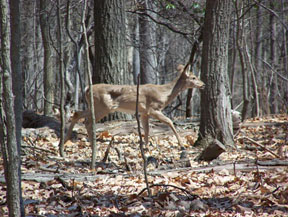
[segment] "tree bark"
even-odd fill
[[[228,65],[228,48],[229,30],[232,1],[228,0],[207,0],[203,35],[203,47],[201,69],[201,80],[206,84],[206,88],[201,93],[201,112],[199,136],[197,142],[198,145],[211,143],[216,139],[218,140],[226,146],[231,146],[234,144],[233,139],[233,134],[230,97],[228,73],[227,71]]]
[[[22,41],[25,46],[22,46],[22,50],[25,55],[23,55],[22,66],[22,71],[23,71],[22,75],[23,81],[22,79],[23,99],[23,105],[28,109],[32,109],[33,104],[30,97],[29,96],[29,92],[33,90],[30,88],[33,82],[33,79],[27,79],[34,76],[33,75],[38,72],[36,71],[38,70],[34,70],[34,58],[33,47],[37,43],[33,41],[35,32],[33,20],[34,22],[34,19],[26,18],[29,16],[33,13],[34,13],[34,8],[36,4],[36,3],[32,1],[29,1],[22,5],[22,11],[23,23],[22,21],[23,35],[21,32],[22,38],[21,42]]]
[[[287,40],[288,36],[287,31],[283,25],[282,29],[283,41],[283,61],[284,74],[287,75],[288,73],[288,49]],[[285,109],[288,114],[288,82],[285,82],[283,85],[284,95],[283,100],[284,98],[283,107],[285,112]],[[281,0],[281,12],[282,16],[281,19],[285,20],[285,1],[283,0]]]
[[[84,2],[84,5],[82,17],[82,25],[84,37],[85,45],[85,55],[88,66],[87,74],[89,85],[90,105],[89,104],[91,113],[91,120],[88,125],[88,121],[86,121],[85,125],[87,130],[88,128],[89,130],[88,126],[92,128],[92,139],[91,137],[88,139],[91,139],[90,142],[92,150],[92,155],[90,168],[93,169],[91,170],[95,169],[96,157],[97,152],[96,147],[97,149],[96,142],[96,130],[95,115],[93,91],[92,84],[92,75],[89,64],[89,47],[86,29],[85,22],[85,17],[87,8],[87,4],[86,0]],[[91,122],[91,127],[90,125]]]
[[[133,31],[132,38],[133,42],[135,43],[133,47],[132,60],[132,66],[133,78],[134,84],[138,84],[137,83],[138,74],[140,74],[140,62],[139,45],[138,46],[139,38],[139,23],[138,19],[135,23],[135,24],[132,31]],[[137,18],[139,19],[138,16]]]
[[[64,148],[65,126],[65,79],[65,73],[63,67],[63,57],[62,38],[62,33],[61,16],[61,12],[60,7],[61,9],[60,0],[57,0],[57,16],[58,36],[58,49],[59,63],[60,91],[60,112],[61,126],[60,133],[59,152],[61,157],[65,157]]]
[[[263,98],[261,88],[258,88],[265,82],[261,79],[262,71],[262,63],[260,59],[261,55],[261,49],[262,41],[261,43],[262,33],[262,8],[260,7],[258,7],[256,11],[256,21],[255,41],[254,56],[255,70],[255,76],[256,82],[258,85],[257,93],[259,94],[259,114],[257,115],[261,116],[263,113],[263,108],[262,110],[263,104],[261,98]],[[254,116],[254,114],[257,114],[256,107],[255,102],[252,108],[252,116]]]
[[[93,84],[99,83],[122,84],[124,80],[124,78],[126,71],[126,59],[127,59],[125,43],[125,5],[123,0],[95,0],[94,4],[95,40],[95,56],[94,58],[95,70],[92,77]]]
[[[244,44],[244,21],[240,19],[240,16],[242,16],[242,5],[240,5],[241,10],[238,7],[238,3],[236,0],[235,5],[237,17],[237,27],[236,40],[236,44],[239,56],[241,68],[242,76],[242,85],[243,83],[242,89],[243,105],[241,113],[242,115],[242,121],[246,119],[248,113],[248,109],[250,101],[249,94],[249,88],[248,90],[249,84],[248,79],[248,75],[243,49],[245,45]],[[241,12],[239,15],[239,11]]]
[[[264,29],[263,28],[263,23],[264,25],[263,18],[263,11],[262,7],[258,7],[256,13],[256,19],[255,46],[255,52],[254,59],[256,70],[256,78],[258,85],[259,89],[258,90],[259,95],[260,109],[259,114],[260,116],[270,114],[270,108],[268,100],[267,85],[267,81],[264,70],[262,59],[264,59],[266,49],[264,44],[262,41]]]
[[[270,59],[272,68],[274,69],[277,63],[276,58],[276,45],[275,47],[276,41],[275,43],[276,37],[276,25],[275,18],[274,14],[270,13]],[[279,91],[278,90],[278,76],[274,72],[270,72],[272,73],[271,79],[272,79],[270,87],[270,103],[271,113],[274,114],[278,113],[278,103],[277,96]],[[270,2],[270,7],[273,11],[275,2],[271,1]]]
[[[129,76],[127,72],[127,52],[125,44],[125,36],[126,32],[125,23],[125,1],[121,0],[98,0],[94,2],[95,44],[94,69],[92,77],[93,84],[98,83],[121,84],[127,84]],[[128,115],[116,113],[113,115],[109,115],[108,120],[126,118],[130,116]]]
[[[10,0],[10,8],[11,42],[10,58],[11,60],[12,80],[13,86],[12,84],[13,91],[14,97],[15,95],[14,102],[14,109],[16,129],[16,133],[17,151],[18,151],[17,155],[20,156],[21,152],[22,130],[22,123],[23,101],[22,93],[23,87],[23,82],[22,78],[23,76],[21,62],[20,54],[21,48],[21,43],[19,43],[21,40],[21,30],[20,25],[21,27],[20,18],[20,0]],[[25,215],[24,210],[24,206],[21,191],[21,158],[19,157],[18,175],[19,177],[20,201],[21,215],[23,216]]]
[[[140,65],[140,70],[141,84],[152,83],[158,84],[157,83],[157,73],[156,66],[157,68],[156,52],[155,47],[156,49],[156,28],[155,23],[149,20],[145,15],[141,15],[138,20],[139,24],[139,39],[140,45],[139,43]],[[138,2],[140,6],[145,12],[149,14],[153,17],[151,10],[153,10],[153,5],[152,1],[144,0],[139,0]]]
[[[193,45],[192,48],[189,60],[190,65],[193,66],[194,58],[199,47],[199,45],[202,41],[203,38],[202,29],[199,38],[196,40],[195,40]],[[186,102],[186,118],[188,118],[192,116],[192,108],[191,104],[193,93],[193,89],[188,89],[187,93]],[[197,73],[196,76],[199,76]]]
[[[16,216],[14,217],[24,216],[24,210],[23,203],[21,203],[21,169],[20,149],[19,151],[20,143],[18,145],[16,141],[21,141],[17,136],[21,135],[21,131],[17,133],[14,106],[14,97],[12,91],[12,79],[11,58],[16,65],[13,67],[14,73],[20,73],[21,71],[19,56],[19,47],[13,46],[10,54],[10,35],[13,42],[17,36],[11,36],[16,33],[20,34],[19,29],[20,20],[16,17],[10,17],[11,25],[13,25],[12,29],[17,32],[11,32],[10,28],[8,12],[8,5],[6,0],[1,0],[0,3],[1,36],[1,66],[3,73],[1,76],[1,101],[0,109],[1,135],[1,139],[0,139],[3,157],[5,177],[7,185],[7,201],[9,213],[9,216]],[[10,4],[11,13],[15,12],[15,16],[19,13],[19,3],[17,7],[16,1]],[[17,117],[17,123],[23,119]],[[16,55],[15,57],[11,57],[12,53]],[[17,103],[21,102],[21,96]],[[2,101],[2,95],[5,100]],[[4,117],[3,109],[5,113]]]
[[[44,114],[48,116],[52,116],[53,112],[54,95],[55,75],[53,71],[52,49],[51,44],[50,46],[49,29],[48,13],[47,11],[49,7],[49,0],[40,0],[40,22],[42,38],[44,50],[44,99],[45,97],[44,106]]]

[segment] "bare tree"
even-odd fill
[[[57,16],[58,36],[58,52],[59,60],[60,84],[61,89],[60,92],[60,113],[61,123],[60,136],[59,149],[60,155],[63,157],[65,155],[64,150],[64,146],[65,126],[65,108],[64,110],[65,102],[65,75],[63,67],[63,55],[62,38],[62,34],[61,15],[61,10],[60,0],[57,0]]]
[[[49,16],[48,12],[49,4],[50,6],[49,0],[40,0],[40,22],[42,38],[44,50],[44,104],[44,114],[50,116],[52,115],[53,111],[52,107],[53,107],[54,100],[55,78],[55,74],[53,69],[52,48],[50,43],[49,30]]]
[[[277,62],[276,55],[277,57],[276,48],[276,26],[275,15],[272,13],[271,12],[269,16],[270,34],[270,64],[274,69],[277,64]],[[278,94],[278,78],[277,74],[274,73],[274,71],[271,71],[272,77],[271,75],[270,86],[270,103],[271,113],[276,114],[274,113],[278,113],[278,102],[277,98]],[[275,2],[271,1],[270,2],[270,7],[273,11]]]
[[[139,27],[139,46],[140,66],[140,70],[141,84],[152,83],[157,83],[157,78],[156,69],[157,65],[156,54],[156,40],[157,42],[156,33],[156,27],[155,23],[150,20],[147,16],[142,15],[138,17]],[[154,11],[154,5],[151,1],[147,0],[139,0],[138,3],[141,10],[145,10],[147,14],[151,17],[155,17],[155,15],[150,11]]]
[[[121,0],[99,0],[95,2],[94,6],[95,40],[95,44],[94,69],[92,77],[93,84],[98,83],[121,84],[127,84],[129,75],[127,71],[127,50],[125,44],[126,25],[125,24],[125,1]],[[117,113],[113,115],[110,115],[108,119],[128,118],[129,117],[123,114]]]
[[[20,152],[21,130],[17,133],[16,122],[21,124],[22,119],[18,116],[15,121],[14,99],[12,91],[12,79],[13,73],[20,74],[21,70],[19,58],[19,47],[15,46],[12,47],[11,54],[15,54],[17,56],[10,58],[10,33],[12,42],[18,37],[16,36],[11,36],[16,33],[20,34],[19,30],[19,19],[13,16],[19,15],[19,1],[11,1],[10,7],[11,13],[16,12],[11,18],[11,23],[15,32],[10,32],[9,15],[9,8],[6,0],[1,0],[0,3],[1,36],[1,68],[3,72],[1,74],[0,115],[0,121],[1,123],[0,136],[1,147],[3,156],[5,177],[7,185],[7,200],[9,212],[9,216],[16,216],[14,217],[24,216],[24,210],[23,203],[21,203],[21,165]],[[18,103],[21,102],[21,95],[16,97],[20,97],[15,105],[19,106]],[[12,70],[11,65],[11,60],[16,64]],[[19,94],[18,90],[13,89],[17,95]],[[17,109],[18,113],[19,109]]]
[[[229,29],[230,21],[230,16],[232,4],[231,0],[207,0],[204,26],[203,33],[203,48],[201,68],[201,80],[206,84],[206,88],[201,93],[201,114],[200,129],[198,143],[208,144],[215,140],[219,141],[226,146],[233,146],[233,137],[232,126],[230,96],[228,74],[227,70]]]

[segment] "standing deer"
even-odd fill
[[[186,69],[183,65],[178,65],[177,70],[181,73],[176,79],[169,83],[162,85],[148,84],[140,85],[139,90],[139,98],[138,111],[141,117],[141,121],[144,131],[144,136],[145,144],[148,144],[149,128],[149,118],[151,117],[157,119],[161,122],[167,124],[173,131],[178,141],[179,145],[182,145],[181,140],[174,126],[172,121],[161,112],[165,107],[173,101],[173,99],[183,91],[189,88],[204,88],[205,84],[201,80]],[[99,121],[110,113],[117,111],[134,114],[136,107],[137,87],[134,85],[122,85],[100,84],[96,84],[92,86],[93,90],[95,114],[95,122]],[[88,103],[88,109],[83,111],[75,112],[72,118],[71,123],[65,138],[65,143],[70,139],[74,125],[82,118],[86,118],[86,122],[85,124],[90,141],[92,141],[92,122],[90,110],[90,98],[89,89],[86,88],[85,96]]]

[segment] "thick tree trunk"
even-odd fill
[[[127,52],[125,44],[125,31],[126,33],[125,24],[125,0],[99,0],[95,2],[94,6],[95,40],[95,44],[94,69],[92,77],[93,84],[98,83],[121,84],[127,84],[129,79],[129,75],[127,69]],[[114,119],[125,118],[129,117],[126,115],[117,113],[114,115],[109,115],[109,120]]]
[[[206,10],[203,37],[203,47],[201,71],[201,80],[206,84],[206,88],[201,93],[201,114],[199,138],[197,144],[212,144],[215,138],[226,146],[231,146],[234,144],[233,139],[233,135],[230,98],[229,83],[227,68],[228,68],[228,46],[229,32],[231,5],[233,1],[227,0],[207,0],[206,5]]]
[[[44,114],[50,117],[53,113],[54,93],[54,92],[55,86],[54,88],[55,82],[55,74],[53,71],[52,49],[52,48],[50,44],[48,16],[47,11],[49,8],[49,0],[40,0],[40,22],[42,38],[44,50],[44,95],[45,99],[44,104]]]
[[[125,43],[125,12],[124,1],[114,0],[99,0],[95,2],[94,8],[95,24],[95,56],[94,58],[95,70],[93,73],[93,84],[100,83],[121,84],[125,82],[125,73],[127,73],[127,57]]]

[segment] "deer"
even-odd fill
[[[139,92],[138,111],[144,132],[144,143],[147,145],[149,141],[149,119],[152,117],[169,126],[174,133],[180,146],[182,146],[182,142],[171,119],[166,116],[161,111],[176,98],[183,91],[190,88],[196,88],[203,89],[205,85],[198,77],[188,70],[188,65],[179,65],[177,68],[179,75],[174,80],[169,83],[161,85],[151,84],[144,84],[139,86]],[[136,105],[137,89],[137,85],[121,85],[105,84],[96,84],[92,85],[93,93],[95,116],[95,122],[99,121],[110,113],[117,111],[120,112],[135,114]],[[88,109],[75,112],[71,119],[71,123],[65,137],[64,143],[65,145],[70,138],[75,124],[82,118],[86,118],[85,125],[90,143],[92,140],[92,121],[90,107],[90,95],[89,86],[85,90],[85,97],[88,104]]]

